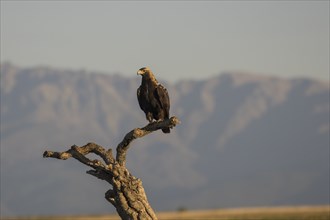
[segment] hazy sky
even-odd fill
[[[91,71],[120,72],[126,75],[135,76],[137,69],[143,66],[150,66],[159,77],[171,81],[184,78],[203,78],[226,71],[242,71],[290,77],[305,76],[329,79],[329,1],[174,1],[160,1],[156,2],[146,1],[17,1],[1,0],[1,61],[8,61],[21,66],[48,65],[62,68],[85,69]]]

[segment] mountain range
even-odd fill
[[[289,79],[245,73],[228,72],[203,80],[186,80],[170,83],[160,80],[168,89],[171,101],[170,114],[178,117],[182,123],[173,129],[170,134],[164,134],[160,131],[134,141],[128,153],[127,166],[131,173],[142,180],[150,203],[157,211],[174,210],[183,207],[187,209],[204,209],[232,207],[329,204],[329,82],[313,79],[301,78]],[[110,186],[84,172],[89,169],[73,159],[63,161],[41,158],[44,150],[64,151],[74,144],[81,145],[91,142],[115,149],[126,133],[133,129],[147,124],[144,114],[139,108],[136,96],[136,90],[140,84],[140,76],[125,77],[119,74],[108,74],[76,70],[69,70],[46,67],[21,68],[10,63],[1,63],[1,216],[34,215],[102,214],[116,211],[103,197]]]

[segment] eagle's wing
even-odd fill
[[[142,96],[141,91],[141,85],[137,90],[137,97],[140,108],[144,111],[145,111],[145,101]]]
[[[160,84],[158,84],[156,88],[154,93],[155,97],[159,103],[161,107],[164,111],[165,113],[165,117],[168,118],[169,116],[170,103],[169,96],[168,92],[166,88]]]

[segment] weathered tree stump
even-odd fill
[[[72,157],[84,164],[93,168],[92,170],[87,171],[87,173],[105,181],[112,185],[112,189],[109,189],[105,194],[105,199],[115,207],[119,215],[123,219],[136,219],[140,220],[149,219],[157,219],[156,215],[149,203],[140,179],[137,178],[130,174],[126,167],[126,155],[131,142],[135,139],[140,138],[154,131],[167,127],[173,128],[181,122],[175,116],[163,121],[151,123],[142,128],[137,128],[127,133],[121,143],[119,143],[116,149],[116,158],[113,157],[112,153],[112,149],[105,150],[103,147],[93,143],[89,143],[81,147],[74,145],[68,150],[64,152],[45,151],[42,156],[65,160]],[[91,160],[85,156],[90,153],[93,153],[101,157],[103,161],[99,160]]]

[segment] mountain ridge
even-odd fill
[[[183,206],[188,209],[291,204],[295,205],[308,204],[329,204],[329,165],[329,86],[326,82],[304,78],[300,79],[289,79],[251,74],[235,73],[227,73],[203,80],[189,80],[172,83],[162,81],[168,89],[171,100],[171,114],[179,117],[182,122],[169,136],[156,132],[140,140],[136,140],[128,153],[127,166],[134,175],[142,179],[150,202],[156,210],[173,210]],[[44,150],[64,151],[73,144],[80,145],[92,142],[114,149],[126,133],[136,127],[141,127],[147,124],[143,113],[139,108],[136,98],[136,90],[140,83],[140,77],[131,78],[115,75],[92,73],[82,70],[66,70],[46,67],[22,68],[10,64],[1,64],[1,214],[10,215],[105,213],[113,210],[103,198],[108,186],[100,181],[86,176],[84,167],[74,161],[54,161],[40,158]],[[88,204],[84,197],[95,199],[95,204]]]

